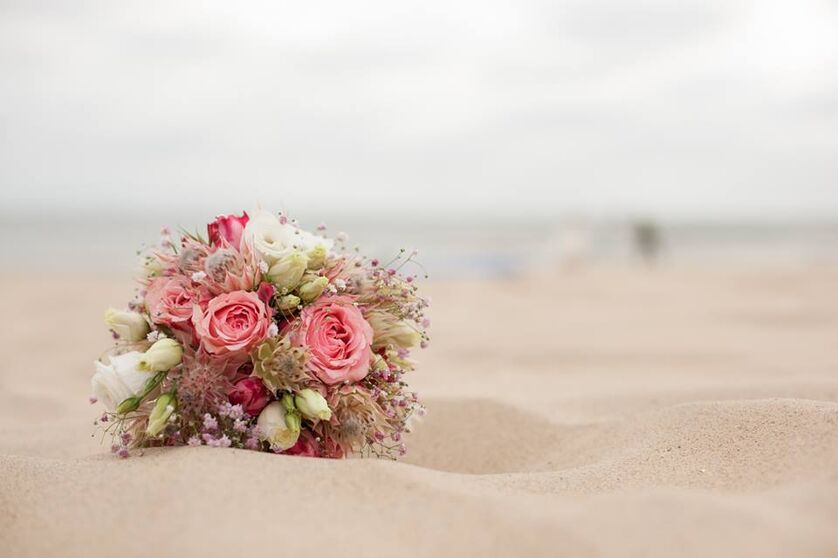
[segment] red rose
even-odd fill
[[[253,377],[247,377],[236,382],[228,394],[229,403],[241,405],[244,411],[251,416],[257,416],[261,411],[270,401],[270,395],[260,379]]]
[[[309,457],[320,457],[321,455],[320,446],[313,434],[307,430],[302,430],[298,439],[294,446],[293,446],[284,452],[285,454]]]
[[[220,215],[211,223],[207,224],[207,229],[210,242],[213,246],[222,246],[222,240],[232,247],[238,250],[240,246],[242,234],[245,227],[249,220],[248,213],[244,212],[240,217],[233,214],[227,215]]]

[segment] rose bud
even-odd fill
[[[261,380],[255,377],[246,377],[236,382],[233,387],[228,393],[229,402],[235,405],[241,405],[243,410],[250,416],[258,416],[260,413],[270,401],[270,395]]]
[[[169,370],[180,363],[182,359],[182,349],[179,343],[173,339],[165,338],[154,343],[143,355],[140,359],[138,367],[142,370],[152,372],[161,372]]]
[[[145,318],[140,313],[129,311],[121,311],[110,307],[106,312],[104,318],[107,325],[122,339],[128,341],[139,341],[144,339],[150,330],[149,325]]]
[[[287,450],[295,445],[300,435],[300,431],[289,428],[286,422],[287,411],[282,402],[275,401],[268,404],[259,415],[257,422],[259,429],[261,439],[270,443],[272,449]]]
[[[312,279],[312,280],[305,283],[299,288],[299,294],[303,301],[310,302],[316,299],[321,295],[328,284],[328,278],[320,276]]]
[[[287,292],[292,290],[298,286],[307,268],[308,262],[308,257],[302,253],[297,251],[293,251],[284,256],[271,266],[267,274],[268,279],[282,292]]]
[[[153,409],[150,414],[146,432],[150,436],[155,436],[161,432],[165,427],[168,420],[176,408],[177,404],[176,396],[174,392],[168,392],[159,396]]]
[[[300,391],[295,397],[295,404],[300,413],[305,417],[311,420],[323,420],[328,421],[331,417],[331,412],[325,399],[320,393],[310,388],[307,388]]]
[[[218,216],[215,221],[207,225],[208,236],[211,244],[214,246],[222,246],[222,240],[235,249],[240,249],[241,240],[243,231],[249,220],[248,213],[244,212],[240,217],[233,214]]]

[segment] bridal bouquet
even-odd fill
[[[425,411],[403,378],[413,367],[410,350],[427,344],[426,300],[418,294],[414,276],[400,272],[416,255],[403,251],[385,266],[345,248],[346,234],[332,239],[305,231],[284,215],[259,210],[251,214],[220,216],[207,226],[207,236],[184,233],[176,239],[164,228],[159,245],[144,254],[144,275],[136,296],[126,310],[109,309],[104,317],[114,336],[115,345],[95,363],[91,402],[101,401],[107,411],[95,422],[113,436],[112,452],[126,458],[133,448],[186,445],[242,448],[288,454],[340,458],[351,454],[395,457],[406,452],[401,436],[409,430],[410,417]]]

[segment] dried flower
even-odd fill
[[[202,353],[196,353],[190,349],[184,354],[183,365],[170,374],[173,382],[177,383],[179,413],[189,419],[201,417],[206,411],[216,409],[220,403],[227,402],[227,393],[232,386],[226,368],[227,362],[211,358],[207,355]]]
[[[368,391],[356,386],[343,386],[330,397],[331,406],[336,418],[336,426],[330,426],[330,433],[337,444],[347,453],[354,450],[358,450],[368,442],[368,437],[377,431],[382,432],[392,432],[393,428],[378,404],[371,396]]]
[[[399,320],[398,317],[390,313],[381,311],[374,311],[367,313],[366,318],[372,327],[374,332],[373,348],[377,349],[392,345],[403,348],[409,348],[417,346],[421,340],[421,334],[415,326],[404,320]]]
[[[282,339],[268,339],[257,347],[251,355],[253,363],[253,375],[262,379],[271,391],[298,391],[307,385],[310,379],[306,369],[307,355],[304,349],[291,346],[290,340],[287,336]]]

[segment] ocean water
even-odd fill
[[[445,219],[417,216],[403,221],[337,216],[331,222],[326,234],[348,233],[347,251],[355,249],[386,262],[404,250],[418,250],[418,265],[408,264],[406,271],[441,279],[460,277],[508,277],[531,272],[548,272],[572,265],[633,264],[653,260],[660,265],[838,265],[838,220],[834,223],[662,223],[651,226],[653,241],[642,245],[637,223],[627,220],[598,221],[575,218],[535,218],[525,221],[489,219]],[[5,215],[0,222],[2,272],[13,273],[17,270],[51,272],[56,269],[106,274],[125,274],[137,269],[137,251],[157,241],[161,225],[170,224],[175,231],[177,218],[104,214],[87,216]],[[192,230],[205,230],[199,218],[181,219]],[[300,221],[313,230],[317,223],[308,219]]]

